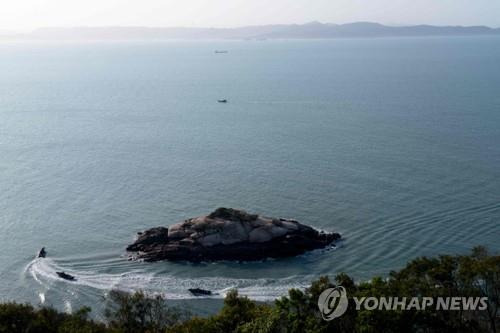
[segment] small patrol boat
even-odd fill
[[[64,272],[56,272],[56,273],[60,278],[70,281],[75,281],[76,279],[75,277],[71,275]]]
[[[211,291],[198,288],[189,288],[191,289],[187,289],[195,296],[208,296],[212,295],[212,293]]]
[[[45,247],[42,247],[42,248],[39,252],[37,257],[40,258],[45,258],[46,256],[46,254]]]

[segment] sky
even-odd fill
[[[163,27],[181,26],[192,27],[231,27],[249,25],[303,23],[314,21],[333,23],[344,23],[360,21],[369,21],[392,25],[428,24],[437,25],[485,25],[493,27],[500,27],[500,0],[0,0],[0,30],[21,31],[28,31],[41,27],[108,26],[140,26]]]

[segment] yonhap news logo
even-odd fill
[[[439,311],[478,311],[486,310],[488,306],[488,297],[352,297],[356,310],[366,310],[370,311],[375,310],[401,310],[405,311],[429,309]],[[347,310],[349,303],[346,289],[341,286],[336,286],[338,287],[325,289],[320,295],[318,299],[318,306],[324,320],[330,321],[343,315]]]
[[[344,287],[340,286],[334,288],[330,288],[323,291],[320,295],[318,299],[318,306],[321,312],[323,319],[329,321],[341,316],[346,312],[348,306],[348,302],[347,293]]]

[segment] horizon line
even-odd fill
[[[481,24],[475,25],[457,25],[447,24],[439,25],[422,23],[418,24],[389,24],[372,21],[355,21],[343,23],[324,22],[316,21],[309,21],[302,23],[276,23],[240,25],[241,26],[227,26],[223,27],[219,26],[184,26],[180,25],[176,26],[159,26],[137,25],[66,25],[44,26],[22,31],[18,30],[1,28],[0,33],[19,34],[29,34],[44,29],[82,29],[105,28],[135,28],[158,29],[203,29],[226,30],[257,27],[276,26],[302,26],[315,24],[320,25],[340,26],[365,23],[366,24],[373,24],[396,28],[425,26],[434,27],[444,27],[465,28],[482,27],[492,29],[500,29],[500,26],[496,27]]]

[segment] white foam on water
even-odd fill
[[[28,264],[25,270],[36,281],[43,287],[48,288],[57,283],[62,283],[69,293],[74,293],[68,286],[83,286],[105,291],[116,289],[131,292],[139,290],[153,294],[160,294],[168,299],[190,299],[201,298],[191,294],[187,289],[192,288],[199,288],[212,291],[213,295],[202,297],[207,298],[223,298],[230,289],[238,289],[239,295],[244,295],[254,300],[263,301],[270,301],[280,297],[286,295],[289,289],[294,288],[304,289],[307,285],[295,282],[291,279],[241,279],[216,277],[185,278],[166,275],[157,275],[153,273],[147,273],[137,270],[119,274],[101,273],[86,270],[78,271],[58,265],[55,261],[49,258],[37,258]],[[62,279],[57,275],[57,271],[63,271],[76,277],[76,281],[69,281]]]
[[[72,312],[72,306],[70,301],[66,300],[64,303],[65,312],[69,314],[73,313]]]
[[[45,302],[45,294],[43,293],[39,293],[39,296],[41,304],[44,304]]]

